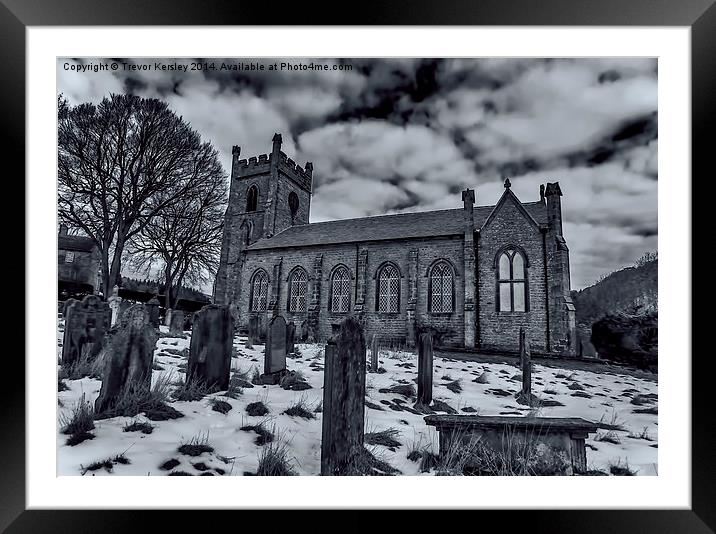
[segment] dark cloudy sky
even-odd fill
[[[477,205],[494,204],[503,190],[502,179],[509,176],[515,194],[524,201],[537,201],[540,182],[559,181],[563,192],[564,233],[571,251],[573,289],[585,288],[603,274],[629,265],[644,252],[657,249],[657,66],[656,59],[398,59],[315,60],[324,64],[350,64],[352,69],[331,71],[197,72],[119,71],[80,73],[63,69],[67,60],[58,60],[58,90],[73,104],[88,101],[99,102],[107,93],[126,92],[163,99],[218,149],[228,173],[233,145],[241,145],[242,158],[269,152],[273,132],[283,133],[283,150],[301,164],[314,162],[314,195],[311,222],[389,213],[461,207],[460,191],[466,187],[476,188]],[[94,59],[68,61],[72,65],[102,62]],[[156,60],[142,59],[126,61],[149,65]],[[188,64],[193,60],[161,60]],[[262,59],[266,65],[282,60]]]

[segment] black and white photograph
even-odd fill
[[[153,58],[57,57],[57,79],[57,476],[659,476],[658,322],[658,61],[657,57],[292,58]]]

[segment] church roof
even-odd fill
[[[67,250],[76,251],[91,252],[95,246],[94,242],[90,237],[78,236],[60,235],[58,238],[58,250]]]
[[[464,231],[463,208],[455,209],[387,215],[313,223],[292,226],[269,238],[261,239],[249,246],[247,250],[255,250],[374,241],[462,235]],[[522,203],[528,213],[540,224],[547,223],[547,215],[544,203],[538,202]],[[480,228],[496,206],[475,206],[474,211],[475,228]]]

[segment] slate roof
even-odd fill
[[[464,233],[463,208],[444,210],[376,216],[352,219],[346,219],[292,226],[269,238],[262,239],[249,246],[247,250],[255,250],[362,242],[460,235]],[[547,214],[544,204],[539,202],[522,203],[529,214],[540,224],[547,222]],[[479,229],[496,206],[476,206],[474,210],[475,228]]]
[[[76,251],[91,252],[95,246],[94,241],[90,238],[82,236],[58,236],[58,250],[67,250]]]

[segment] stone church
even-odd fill
[[[439,345],[491,352],[518,350],[519,329],[525,327],[533,353],[572,356],[576,353],[575,310],[570,295],[569,251],[562,233],[561,192],[558,182],[540,186],[539,201],[523,202],[516,197],[506,179],[504,192],[493,206],[475,206],[475,190],[462,191],[462,208],[309,223],[312,188],[312,162],[300,167],[281,150],[281,135],[275,134],[271,153],[240,160],[240,147],[233,147],[230,196],[225,223],[220,265],[214,287],[214,303],[230,304],[241,328],[247,328],[250,315],[257,315],[264,328],[275,313],[295,322],[299,336],[323,341],[332,334],[332,327],[349,314],[362,316],[368,338],[377,333],[382,339],[413,345],[417,329],[432,326]]]

